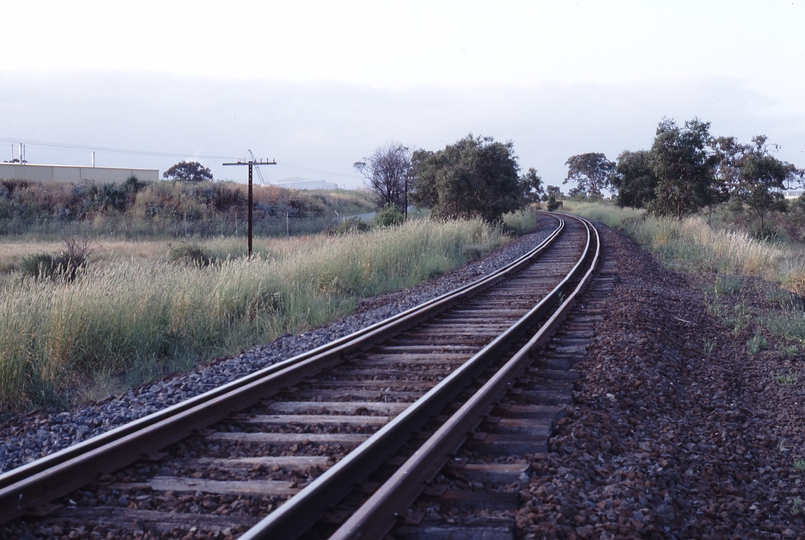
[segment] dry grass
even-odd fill
[[[224,239],[201,242],[220,262],[203,268],[181,263],[169,263],[162,254],[171,249],[167,242],[98,243],[95,254],[101,253],[73,283],[8,275],[0,283],[0,404],[8,410],[96,395],[87,385],[107,385],[123,376],[132,385],[191,366],[200,361],[274,339],[285,332],[294,333],[326,323],[352,310],[359,298],[410,286],[463,264],[469,255],[483,254],[507,241],[500,230],[476,221],[459,222],[412,221],[402,226],[359,234],[259,240],[253,260],[232,255],[246,251],[240,242]]]
[[[755,239],[745,233],[713,228],[701,217],[689,217],[682,221],[650,217],[633,209],[621,209],[607,203],[574,203],[569,206],[574,212],[622,229],[640,242],[643,246],[660,255],[668,265],[682,270],[705,271],[761,277],[778,283],[787,289],[800,295],[805,294],[805,250],[800,246],[775,244]]]

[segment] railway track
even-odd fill
[[[421,494],[449,491],[429,483],[448,461],[464,470],[505,478],[526,473],[520,462],[487,466],[475,457],[449,460],[460,448],[478,455],[496,448],[532,455],[544,447],[551,421],[560,413],[561,403],[535,405],[511,399],[512,391],[523,397],[522,382],[548,375],[548,385],[566,385],[572,376],[533,366],[533,352],[544,348],[575,303],[576,296],[588,281],[599,257],[598,234],[586,221],[564,216],[542,244],[501,271],[356,333],[0,476],[0,522],[21,519],[54,532],[119,536],[184,537],[297,538],[301,537],[382,538],[404,515],[411,522],[423,519],[408,507]],[[537,397],[542,390],[528,390]]]

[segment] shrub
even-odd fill
[[[375,226],[384,227],[397,226],[402,224],[405,220],[405,216],[401,210],[397,206],[392,203],[388,203],[375,215],[374,222]]]
[[[205,267],[210,265],[213,261],[213,257],[210,251],[196,244],[184,245],[171,249],[168,256],[169,260],[173,262],[180,262],[199,267]]]
[[[550,195],[547,201],[547,209],[549,212],[553,212],[557,210],[563,206],[563,202],[556,199],[554,195]]]
[[[360,218],[353,217],[345,220],[338,225],[331,233],[337,234],[362,233],[370,230],[370,226]]]
[[[759,240],[772,240],[776,239],[779,235],[779,230],[774,224],[770,223],[764,223],[762,229],[760,224],[754,224],[751,228],[750,232],[752,237]]]
[[[73,281],[80,270],[86,267],[91,250],[89,239],[69,238],[65,240],[65,249],[58,256],[45,253],[34,254],[22,259],[20,267],[23,274],[37,279],[46,278]]]
[[[23,274],[38,279],[46,278],[55,279],[64,279],[68,281],[74,280],[77,274],[79,267],[83,266],[83,261],[76,265],[65,252],[58,255],[53,255],[45,253],[34,254],[24,258],[20,264],[20,268]]]

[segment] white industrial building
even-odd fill
[[[135,176],[142,181],[159,181],[159,171],[155,169],[118,168],[104,167],[55,165],[8,163],[0,163],[0,180],[23,180],[39,182],[79,183],[85,181],[101,183],[121,183],[131,176]]]

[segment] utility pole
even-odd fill
[[[223,163],[224,166],[248,166],[248,256],[250,259],[252,255],[253,237],[253,167],[263,165],[277,165],[275,160],[270,161],[261,159],[257,161],[252,154],[252,160],[239,159],[233,163]]]

